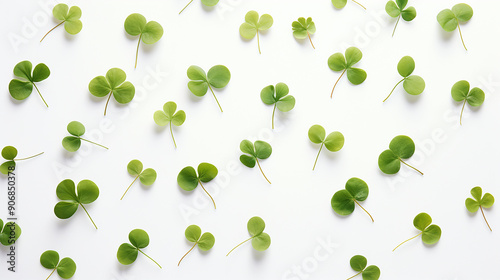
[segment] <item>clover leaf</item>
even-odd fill
[[[274,117],[276,108],[282,112],[286,112],[290,111],[294,108],[295,104],[295,98],[289,94],[289,89],[287,85],[283,83],[279,83],[275,85],[277,86],[270,85],[261,90],[261,99],[265,105],[274,105],[272,117],[272,129],[274,129]]]
[[[120,245],[117,254],[117,258],[120,263],[124,265],[129,265],[135,262],[137,258],[139,252],[148,258],[161,268],[160,264],[156,262],[156,261],[146,254],[141,250],[145,248],[149,245],[150,241],[149,234],[148,236],[147,232],[141,229],[135,229],[130,232],[128,236],[130,243],[124,243]]]
[[[0,167],[0,173],[7,175],[9,172],[13,172],[14,171],[16,166],[16,162],[33,158],[43,154],[44,152],[28,157],[18,159],[17,156],[18,152],[16,148],[12,146],[6,146],[2,149],[1,153],[3,158],[8,161],[1,164]]]
[[[163,110],[159,110],[154,113],[154,120],[156,124],[160,126],[164,126],[169,125],[172,138],[175,147],[177,147],[173,133],[172,128],[172,124],[176,126],[181,126],[184,122],[186,118],[186,114],[182,109],[176,112],[177,104],[171,101],[164,104]]]
[[[482,188],[478,186],[471,189],[471,194],[474,198],[467,198],[465,202],[466,207],[469,212],[474,213],[478,211],[478,209],[480,209],[484,219],[491,232],[492,230],[486,218],[484,213],[483,208],[490,208],[494,203],[494,196],[489,193],[485,193],[483,197],[482,192]]]
[[[85,133],[85,128],[83,124],[77,121],[71,121],[67,126],[67,131],[73,136],[68,136],[64,138],[63,137],[62,143],[63,147],[68,151],[71,152],[75,152],[80,148],[82,140],[88,142],[106,149],[108,149],[108,148],[102,145],[86,139],[80,137]]]
[[[132,101],[134,97],[135,93],[135,88],[132,83],[126,81],[126,73],[122,70],[118,68],[112,68],[106,73],[106,77],[102,76],[95,77],[89,84],[89,90],[91,94],[97,97],[104,97],[107,95],[109,95],[105,106],[104,115],[106,115],[107,108],[112,95],[118,103],[122,104],[126,104]]]
[[[467,52],[466,44],[465,45],[460,27],[460,23],[464,23],[470,20],[473,15],[473,9],[468,5],[464,3],[454,5],[451,10],[447,9],[442,10],[437,16],[437,20],[443,29],[448,32],[453,32],[458,26],[459,33],[464,47]]]
[[[252,240],[252,246],[255,250],[260,251],[264,251],[268,249],[271,243],[271,238],[267,233],[263,232],[265,228],[265,223],[263,219],[259,217],[255,216],[250,219],[247,224],[247,228],[249,233],[251,237],[242,242],[233,248],[226,256],[228,256],[230,253],[243,244],[251,240]]]
[[[392,17],[398,17],[396,24],[393,31],[392,36],[394,36],[395,31],[401,18],[406,21],[411,21],[416,17],[417,13],[415,8],[411,6],[406,9],[404,8],[407,6],[408,0],[397,0],[393,1],[392,0],[388,1],[385,7],[386,12]]]
[[[374,220],[370,213],[364,208],[360,205],[358,201],[364,201],[368,197],[369,191],[368,184],[367,186],[366,182],[358,178],[350,178],[346,183],[345,189],[337,191],[333,196],[331,200],[331,205],[333,209],[337,214],[345,216],[353,213],[356,204],[368,214],[374,223]]]
[[[332,4],[333,4],[335,8],[340,9],[344,8],[347,3],[347,0],[332,0]],[[364,9],[366,10],[366,7],[365,7],[361,4],[358,2],[354,0],[352,0],[352,1],[360,6]]]
[[[259,31],[269,30],[273,24],[273,17],[268,14],[263,14],[259,19],[259,14],[255,11],[249,11],[245,16],[245,22],[241,25],[239,29],[240,35],[244,38],[248,40],[253,39],[257,34],[257,38],[259,54],[261,54],[260,44]]]
[[[269,184],[271,183],[264,173],[259,163],[259,159],[266,159],[270,156],[272,152],[272,148],[270,144],[266,142],[258,140],[253,143],[248,140],[243,140],[240,144],[240,150],[245,154],[240,156],[240,160],[246,167],[253,168],[257,162],[257,164],[262,174]]]
[[[336,71],[342,71],[342,73],[334,85],[331,94],[331,98],[333,97],[333,93],[336,86],[339,81],[347,71],[347,77],[350,82],[355,85],[358,85],[364,82],[367,76],[366,72],[360,68],[356,68],[352,67],[362,59],[362,52],[358,48],[354,47],[349,47],[345,52],[345,56],[341,53],[336,53],[330,56],[328,60],[328,65],[331,70]]]
[[[330,133],[327,137],[325,130],[322,126],[318,125],[312,125],[308,132],[308,136],[311,142],[317,144],[321,144],[320,148],[318,153],[314,164],[313,169],[314,170],[323,146],[325,146],[329,151],[334,152],[341,150],[344,145],[345,139],[342,133],[337,131]]]
[[[195,225],[191,225],[186,228],[185,232],[185,236],[188,241],[193,242],[194,242],[194,244],[188,252],[184,254],[180,260],[179,259],[178,266],[179,266],[183,259],[198,245],[198,249],[199,248],[203,251],[207,251],[211,249],[214,245],[215,243],[215,239],[213,235],[209,232],[204,232],[206,233],[201,234],[201,229],[199,226]]]
[[[415,150],[415,145],[412,139],[407,136],[401,135],[393,138],[389,145],[389,149],[382,152],[378,159],[378,163],[380,170],[386,174],[395,174],[399,172],[402,163],[407,166],[413,169],[423,175],[423,173],[414,167],[406,163],[403,159],[408,159],[414,154]]]
[[[48,250],[41,254],[40,262],[43,267],[48,269],[52,269],[52,271],[46,279],[49,279],[53,273],[57,271],[57,273],[61,278],[66,279],[72,278],[77,269],[76,264],[71,258],[67,257],[60,260],[60,256],[59,256],[58,252],[52,250]]]
[[[229,83],[231,76],[231,74],[229,70],[226,66],[220,65],[213,66],[208,72],[207,75],[202,68],[193,65],[188,68],[187,72],[187,76],[191,81],[188,82],[188,87],[191,92],[195,95],[199,97],[203,96],[207,93],[208,89],[210,89],[222,113],[223,112],[222,108],[217,99],[212,87],[220,89],[225,87]]]
[[[60,3],[54,7],[52,12],[54,17],[61,22],[54,27],[46,33],[40,41],[41,43],[45,37],[52,31],[59,26],[64,23],[64,27],[67,32],[72,35],[76,35],[81,31],[82,27],[82,23],[80,19],[82,14],[81,9],[77,6],[72,6],[70,9],[67,4]]]
[[[398,73],[404,78],[398,82],[387,97],[383,102],[384,102],[391,96],[393,92],[400,83],[403,82],[403,87],[405,91],[409,94],[414,95],[419,95],[424,91],[425,87],[425,81],[419,76],[415,75],[411,75],[415,68],[415,62],[412,57],[408,56],[404,56],[399,62],[397,67]]]
[[[138,52],[141,41],[146,44],[150,45],[155,43],[160,40],[163,35],[164,31],[162,27],[159,23],[155,21],[151,21],[147,22],[146,18],[142,15],[137,13],[133,13],[126,18],[124,25],[125,30],[129,35],[134,36],[139,36],[138,44],[136,49],[135,68],[137,67]]]
[[[211,7],[216,5],[219,1],[220,0],[201,0],[201,2],[203,5]],[[194,1],[192,0],[178,13],[180,14]]]
[[[308,38],[313,48],[314,50],[315,48],[310,35],[315,33],[316,31],[315,23],[313,22],[311,17],[308,17],[307,20],[303,17],[299,17],[298,20],[293,22],[292,25],[293,34],[296,39],[298,39],[302,40]]]
[[[392,250],[394,251],[400,246],[405,243],[417,237],[422,236],[422,241],[426,244],[432,245],[438,242],[441,236],[442,231],[440,227],[434,224],[431,225],[432,219],[429,214],[425,213],[420,213],[414,218],[413,223],[415,227],[421,232],[415,236],[411,238],[406,240],[398,245]]]
[[[0,244],[4,245],[5,246],[9,246],[15,243],[15,242],[20,236],[22,232],[20,226],[15,222],[8,222],[4,224],[4,223],[0,218]]]
[[[468,103],[470,106],[477,107],[482,105],[485,99],[485,95],[484,91],[476,87],[471,90],[469,82],[462,80],[454,84],[451,90],[451,94],[453,99],[458,102],[463,102],[463,104],[460,116],[460,126],[462,123],[462,117],[466,103]]]
[[[350,260],[350,265],[352,269],[358,273],[351,277],[346,280],[348,280],[353,278],[361,274],[363,280],[378,280],[380,276],[380,270],[377,266],[373,265],[371,265],[367,267],[367,260],[364,256],[360,255],[354,255]]]
[[[33,70],[31,61],[22,61],[17,64],[14,68],[13,72],[15,76],[22,79],[12,79],[9,84],[9,91],[12,97],[17,100],[23,100],[30,96],[32,92],[34,86],[42,100],[48,108],[48,105],[39,90],[35,83],[40,82],[46,79],[50,76],[50,70],[44,63],[37,64]]]
[[[216,205],[214,200],[212,196],[208,192],[205,188],[202,183],[207,183],[213,180],[217,176],[218,172],[217,168],[213,165],[209,163],[200,163],[197,168],[198,172],[192,167],[188,166],[182,169],[179,173],[177,179],[178,184],[183,190],[188,191],[192,191],[196,189],[199,184],[212,201],[216,210]]]
[[[122,196],[120,200],[124,200],[123,199],[125,195],[133,184],[134,184],[137,179],[139,179],[142,184],[148,186],[152,185],[156,180],[157,176],[157,174],[155,170],[151,168],[150,168],[143,170],[143,166],[142,162],[136,159],[131,161],[130,161],[127,166],[127,170],[128,172],[131,176],[135,176],[135,178],[132,182],[128,187],[125,192]]]
[[[93,182],[89,180],[83,180],[79,182],[76,188],[76,193],[75,190],[75,184],[71,179],[66,179],[59,183],[56,189],[56,194],[59,199],[62,200],[55,205],[54,210],[55,215],[60,219],[67,219],[73,216],[76,212],[78,210],[78,206],[81,206],[89,218],[96,229],[97,227],[93,220],[85,208],[84,204],[89,204],[95,201],[99,196],[99,189],[97,185]]]

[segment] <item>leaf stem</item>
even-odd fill
[[[188,252],[184,254],[178,263],[178,266],[180,266],[180,264],[185,257],[193,250],[198,243],[198,241],[196,242],[195,243]]]
[[[466,51],[468,51],[464,42],[461,30],[460,25],[458,22],[458,20],[457,20],[457,24],[459,32],[461,39],[461,40]]]
[[[315,48],[315,47],[313,43],[309,32],[307,31],[306,31],[310,42],[313,48],[314,50]]]
[[[259,34],[258,29],[256,34],[257,36],[258,46],[259,54],[261,54],[260,43],[260,41]]]
[[[254,236],[251,237],[242,242],[236,246],[230,251],[228,253],[226,256],[228,256],[230,253],[243,244],[254,238]]]
[[[384,102],[391,96],[393,92],[399,84],[405,80],[407,78],[404,78],[396,84],[390,93],[383,101]]]
[[[481,205],[479,206],[484,219],[486,223],[490,230],[491,232],[492,230],[485,216],[482,206]]]
[[[179,15],[194,1],[192,0],[179,12]]]
[[[173,134],[172,127],[172,122],[170,122],[170,130],[171,134],[174,144],[175,148],[177,148],[176,142]]]
[[[353,278],[361,274],[363,271],[360,271],[360,272],[354,275],[347,279],[348,280]]]
[[[392,37],[394,37],[395,32],[401,17],[401,13],[398,18],[392,34]]]
[[[274,129],[274,121],[275,111],[277,106],[276,102],[273,109],[272,118],[272,129]]]
[[[256,161],[259,168],[264,177],[267,181],[270,185],[271,183],[264,173],[261,167],[258,159],[256,157]]]
[[[424,175],[421,171],[410,165],[405,162],[400,158],[399,159],[402,163],[418,172],[422,175]]]
[[[126,190],[125,192],[120,199],[120,200],[124,200],[123,199],[125,195],[133,184],[134,184],[137,179],[139,178],[140,174],[133,180],[133,181]]]
[[[96,229],[98,229],[96,225],[86,209],[81,202],[80,204],[79,202],[80,205],[84,210],[89,218]]]
[[[324,144],[323,142],[321,145],[315,161],[314,164],[312,171],[313,170],[314,172],[315,167],[319,157],[321,151]]]
[[[366,7],[365,7],[361,4],[358,2],[354,0],[352,0],[352,1],[360,6],[364,9],[366,10]]]
[[[61,22],[47,32],[40,41],[40,44],[48,34],[56,28],[65,22],[66,21],[63,21]]]
[[[348,69],[345,69],[340,76],[334,85],[334,86],[331,93],[331,98],[333,98],[333,93],[335,88],[337,84],[340,80],[346,71]]]
[[[214,205],[214,209],[216,209],[216,206],[215,202],[213,198],[204,187],[201,181],[202,180],[198,180],[201,186],[206,193],[210,198],[212,201]]]
[[[223,112],[222,108],[212,88],[210,84],[208,82],[208,85],[218,105],[221,111],[222,112]]]
[[[421,232],[415,236],[404,241],[397,246],[392,250],[393,252],[399,247],[405,243],[413,239],[418,237],[419,236],[423,234],[423,232]]]
[[[106,116],[107,108],[112,94],[113,94],[111,91],[110,93],[106,103],[104,112],[104,116]]]
[[[56,266],[49,275],[46,279],[47,280],[49,279],[56,270],[57,268],[57,266]]]
[[[162,269],[161,265],[158,263],[153,259],[142,251],[143,250],[138,249],[139,253],[140,252],[152,261]]]
[[[142,32],[139,38],[137,47],[136,52],[135,66],[134,68],[135,70],[137,66],[138,54],[139,48],[142,37]]]
[[[94,144],[103,148],[108,149],[107,147],[102,145],[86,139],[82,138],[80,138],[81,140]]]
[[[374,221],[374,220],[370,213],[357,202],[359,201],[354,200],[355,203],[369,215],[372,221],[373,223]]]
[[[30,159],[38,156],[44,154],[44,152],[41,152],[41,153],[25,158],[18,159],[14,159],[14,161],[20,161]]]
[[[462,117],[466,103],[467,100],[465,99],[461,110],[460,119],[460,125],[462,125]]]
[[[47,107],[47,108],[49,107],[45,100],[41,94],[38,88],[34,82],[32,82],[33,85],[39,94],[41,98]]]

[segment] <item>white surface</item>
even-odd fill
[[[73,279],[345,279],[355,274],[349,266],[349,258],[360,253],[382,269],[382,279],[495,279],[500,253],[498,205],[485,212],[494,231],[490,233],[479,213],[469,215],[463,203],[475,185],[499,196],[499,143],[498,52],[500,46],[497,13],[500,3],[493,1],[467,1],[475,9],[472,20],[461,27],[469,52],[464,51],[457,31],[447,35],[435,20],[439,10],[450,8],[458,1],[409,1],[419,12],[414,22],[400,22],[394,38],[390,38],[395,21],[384,13],[385,1],[364,1],[366,12],[350,1],[343,10],[335,10],[330,1],[250,1],[222,0],[216,9],[204,9],[197,0],[180,15],[176,15],[187,1],[89,1],[69,2],[82,8],[83,31],[75,36],[66,35],[62,27],[56,29],[40,44],[39,39],[56,24],[37,1],[16,1],[5,4],[0,30],[2,55],[0,109],[3,125],[0,146],[15,145],[22,157],[45,151],[44,156],[19,164],[19,222],[24,232],[18,242],[18,273],[7,272],[5,248],[0,248],[0,279],[43,279],[51,272],[38,264],[41,253],[49,248],[74,259],[79,267]],[[102,190],[99,199],[87,208],[100,229],[96,231],[81,209],[69,220],[58,220],[53,213],[56,185],[64,178],[94,180]],[[50,78],[38,84],[51,108],[46,109],[35,92],[24,102],[14,102],[7,90],[14,64],[26,59],[47,64],[52,72]],[[88,81],[114,67],[121,67],[138,90],[133,103],[120,107],[113,99],[104,118],[105,99],[93,98],[88,91]],[[187,89],[186,69],[193,64],[208,70],[212,65],[225,64],[233,75],[228,87],[216,93],[225,111],[221,114],[211,94],[197,99]],[[417,142],[417,153],[409,160],[425,173],[425,177],[403,167],[399,175],[387,176],[378,171],[377,158],[395,135],[407,134]],[[337,216],[330,207],[330,197],[352,177],[360,177],[370,185],[370,195],[362,205],[374,215],[375,223],[359,208],[347,218]],[[339,82],[332,101],[328,96],[339,74],[327,68],[327,57],[352,45],[359,47],[364,55],[358,66],[366,70],[369,78],[360,86],[352,86],[345,77]],[[183,167],[204,161],[214,163],[219,169],[219,180],[205,185],[219,204],[216,211],[200,188],[187,195],[178,188],[175,177]],[[141,45],[137,70],[133,69],[137,38],[128,38],[123,29],[124,18],[136,11],[163,24],[165,36],[152,48]],[[146,252],[164,266],[161,270],[143,256],[127,268],[116,261],[116,250],[133,228],[146,229],[152,240]],[[261,88],[285,81],[298,102],[294,110],[286,114],[277,113],[277,131],[270,131],[272,108],[260,102]],[[428,87],[418,98],[409,98],[400,86],[386,103],[381,102],[400,78],[395,67],[403,55],[412,55],[416,62],[415,74],[423,76]],[[248,169],[239,163],[239,141],[261,139],[272,143],[273,155],[261,164],[273,184],[268,185],[257,169]],[[464,78],[487,93],[485,104],[475,111],[466,106],[463,126],[457,126],[461,107],[450,98],[451,85]],[[319,147],[308,142],[307,131],[312,124],[322,124],[328,132],[339,130],[347,137],[345,147],[334,155],[323,150],[314,173],[311,169]],[[261,37],[262,56],[258,54],[256,40],[242,41],[238,29],[249,9],[274,16],[274,26]],[[419,238],[391,252],[398,243],[418,233],[411,223],[415,215],[425,210],[444,231],[438,245],[427,248]],[[273,243],[267,252],[257,254],[248,243],[226,257],[232,247],[248,237],[246,221],[256,214],[264,219]],[[61,144],[68,122],[80,120],[98,142],[110,147],[109,151],[85,144],[77,154],[66,153]],[[158,129],[151,116],[171,99],[188,114],[185,124],[174,131],[179,146],[175,151],[168,130]],[[208,254],[194,249],[178,268],[177,261],[191,246],[184,238],[185,227],[195,223],[216,236],[216,245]],[[135,184],[122,202],[119,198],[133,178],[125,171],[128,161],[137,158],[160,174],[151,189]],[[299,42],[291,35],[291,22],[302,16],[311,16],[317,25],[314,51],[307,41]],[[0,205],[6,205],[6,177],[1,182]],[[26,40],[16,48],[9,40],[14,34]],[[320,248],[330,239],[336,247],[329,251]],[[293,276],[292,268],[301,266],[302,276]],[[148,73],[161,71],[157,81]],[[6,207],[1,206],[0,217],[6,218]],[[25,33],[32,23],[32,33]]]

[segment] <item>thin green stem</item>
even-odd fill
[[[460,25],[457,20],[457,24],[459,32],[461,39],[461,40],[466,51],[468,51],[464,42],[461,30]]]
[[[359,201],[354,200],[355,203],[369,215],[372,221],[373,223],[374,221],[374,220],[370,213],[357,202]]]
[[[230,250],[226,256],[228,256],[230,253],[243,244],[247,242],[253,238],[255,237],[253,236],[251,237],[246,240],[242,242],[236,246],[231,250]]]
[[[392,34],[392,38],[394,36],[395,32],[401,17],[401,13],[398,18]]]
[[[44,152],[41,152],[41,153],[25,158],[18,159],[14,159],[14,161],[20,161],[30,159],[38,156],[44,154]]]
[[[223,112],[222,108],[212,88],[210,84],[208,84],[209,87],[219,107],[221,111],[222,112]]]
[[[259,32],[257,29],[257,34],[256,32],[258,45],[259,54],[261,54],[260,41]]]
[[[40,44],[48,34],[56,28],[65,22],[66,21],[63,21],[61,22],[47,32],[40,41]]]
[[[392,250],[393,252],[399,247],[405,243],[413,239],[414,239],[423,234],[423,232],[421,232],[415,236],[404,241],[397,246]]]
[[[140,174],[139,174],[128,187],[125,192],[120,199],[120,200],[124,200],[123,199],[125,195],[133,184],[134,184],[137,179],[139,178]]]
[[[360,271],[360,272],[347,279],[348,280],[353,278],[361,274],[363,271]]]
[[[138,249],[139,253],[140,252],[152,261],[157,265],[158,265],[159,268],[162,269],[161,265],[158,263],[153,259],[142,251],[143,250]]]
[[[135,65],[134,69],[136,69],[137,66],[138,54],[140,44],[142,37],[142,33],[139,38],[138,45],[137,44],[136,54]]]
[[[80,138],[81,140],[94,144],[103,148],[108,149],[107,147],[102,145],[86,139],[82,138]]]
[[[33,85],[39,94],[39,95],[47,107],[47,108],[49,107],[47,103],[41,94],[38,88],[34,82],[32,82]]]
[[[335,88],[337,84],[340,80],[346,71],[348,69],[345,69],[340,76],[334,85],[334,86],[331,93],[331,98],[333,98],[333,93]]]
[[[46,279],[47,280],[51,277],[54,272],[56,271],[57,267],[56,268],[55,267]]]
[[[460,119],[460,125],[462,125],[462,118],[464,110],[466,103],[467,100],[465,99],[461,110]]]
[[[405,80],[405,78],[403,79],[397,83],[391,91],[390,94],[382,101],[384,102],[391,96],[393,92],[399,84]]]
[[[321,145],[315,161],[314,164],[312,171],[313,170],[314,172],[315,167],[319,157],[321,151],[324,144],[323,142]]]
[[[365,7],[361,4],[358,2],[354,0],[352,0],[352,1],[360,6],[364,9],[366,10],[366,7]]]
[[[313,48],[314,50],[315,48],[315,47],[313,43],[309,32],[307,31],[306,31],[310,42]]]
[[[178,13],[180,14],[194,1],[192,0]]]
[[[264,177],[267,181],[270,185],[271,183],[264,173],[261,167],[258,159],[256,159],[257,164],[260,170]]]
[[[104,116],[106,116],[107,108],[111,97],[112,93],[110,93],[106,103],[104,112]]]
[[[173,134],[172,127],[172,122],[170,122],[169,126],[170,124],[170,130],[173,141],[175,148],[177,148],[176,142]]]
[[[273,109],[272,118],[272,129],[274,129],[274,121],[275,111],[277,106],[276,102]]]
[[[198,243],[198,241],[196,242],[195,243],[188,252],[184,254],[178,263],[178,266],[180,266],[180,264],[185,257],[193,250]]]
[[[421,171],[410,165],[405,162],[400,158],[399,159],[402,163],[418,172],[422,175],[424,175]]]
[[[204,187],[200,179],[199,182],[202,188],[210,198],[212,201],[214,205],[214,209],[216,209],[216,205],[214,200],[213,198]]]
[[[484,219],[488,227],[489,227],[490,231],[492,231],[492,230],[485,216],[482,206],[479,206]]]
[[[96,229],[98,229],[96,225],[86,209],[81,202],[80,205],[84,210],[89,218]]]

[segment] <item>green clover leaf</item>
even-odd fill
[[[367,267],[367,260],[364,256],[360,255],[354,255],[350,260],[350,265],[352,269],[358,273],[347,279],[351,279],[361,274],[363,280],[378,280],[380,276],[380,270],[377,266],[373,265],[371,265]]]
[[[156,171],[154,169],[150,168],[143,170],[143,166],[142,162],[136,159],[131,161],[130,161],[127,166],[127,170],[130,175],[136,177],[128,187],[120,199],[122,201],[124,197],[130,188],[136,181],[138,178],[142,184],[146,186],[150,186],[156,181],[157,175]]]
[[[204,232],[206,233],[201,234],[201,229],[199,226],[195,225],[191,225],[186,228],[185,232],[185,236],[188,241],[193,242],[194,242],[194,244],[188,252],[184,254],[180,260],[179,259],[178,266],[179,266],[183,259],[198,245],[198,249],[199,248],[203,251],[207,251],[211,249],[214,245],[215,243],[215,239],[213,235],[209,232]]]
[[[109,94],[105,107],[104,114],[105,117],[109,101],[112,95],[118,103],[122,104],[126,104],[132,101],[135,95],[135,89],[134,85],[126,80],[126,73],[122,70],[118,68],[112,68],[106,73],[106,77],[102,76],[95,77],[89,84],[89,90],[91,94],[97,97],[104,97]]]
[[[333,93],[336,86],[339,81],[347,71],[347,77],[350,82],[355,85],[358,85],[362,83],[366,80],[367,75],[365,71],[359,68],[352,67],[362,59],[362,52],[358,48],[354,47],[349,47],[345,52],[345,56],[341,53],[336,53],[330,56],[328,60],[328,65],[331,70],[336,71],[342,71],[340,76],[334,85],[331,94],[331,98],[333,98]]]
[[[393,18],[398,17],[396,24],[393,31],[392,36],[394,36],[396,29],[401,18],[406,21],[411,21],[417,16],[416,9],[413,7],[404,8],[407,6],[408,0],[398,0],[394,1],[390,0],[391,1],[388,1],[385,7],[386,12]]]
[[[404,241],[394,248],[393,251],[394,251],[403,244],[417,237],[422,236],[422,241],[426,244],[432,245],[438,242],[441,236],[442,231],[440,227],[432,223],[432,219],[429,214],[425,213],[420,213],[414,218],[413,223],[415,227],[421,232],[415,236],[411,238]]]
[[[485,95],[484,91],[476,87],[470,90],[470,83],[464,80],[461,80],[454,84],[451,90],[451,94],[453,99],[458,102],[463,102],[463,104],[460,116],[460,125],[462,125],[462,118],[465,106],[467,102],[470,106],[477,107],[482,105],[485,99]]]
[[[263,219],[259,217],[255,216],[250,219],[247,224],[248,233],[252,236],[236,246],[228,252],[227,256],[238,247],[251,240],[252,242],[252,246],[255,250],[260,251],[264,251],[268,249],[271,243],[271,238],[267,233],[263,232],[265,228],[265,223]]]
[[[108,149],[108,148],[102,145],[89,140],[85,139],[81,137],[85,132],[85,128],[83,124],[77,121],[71,121],[67,126],[67,131],[73,136],[68,136],[62,139],[62,145],[67,151],[72,152],[76,152],[80,148],[82,140],[88,142],[106,149]]]
[[[40,262],[43,267],[49,269],[53,270],[47,278],[48,280],[52,274],[57,271],[57,273],[61,278],[66,279],[72,278],[77,269],[76,264],[71,258],[67,257],[60,260],[59,254],[55,251],[51,250],[48,250],[41,254]]]
[[[50,76],[50,69],[43,63],[38,64],[32,71],[32,63],[29,61],[22,61],[17,64],[14,68],[13,72],[15,76],[21,79],[12,79],[9,84],[9,91],[12,97],[17,100],[23,100],[30,96],[32,92],[34,86],[42,100],[48,108],[48,105],[39,90],[35,83],[40,82],[46,79]]]
[[[69,34],[74,35],[78,34],[82,28],[82,23],[80,19],[82,14],[81,9],[77,6],[72,6],[70,9],[67,4],[60,3],[53,8],[53,15],[55,19],[62,21],[46,33],[40,41],[41,43],[47,35],[56,28],[62,24],[64,24],[64,28]]]
[[[315,48],[310,35],[315,33],[316,31],[315,23],[313,22],[311,16],[306,19],[304,17],[300,17],[297,21],[292,22],[292,24],[293,36],[297,39],[302,40],[308,38],[314,50]]]
[[[412,57],[408,56],[404,56],[399,62],[397,66],[398,73],[404,78],[398,82],[387,97],[383,102],[384,102],[391,96],[393,92],[400,83],[403,82],[403,87],[405,91],[409,94],[414,95],[420,95],[424,91],[425,87],[425,81],[419,76],[415,75],[411,75],[415,68],[415,62]]]
[[[156,261],[146,254],[140,249],[146,248],[149,244],[150,240],[149,236],[145,230],[139,229],[133,229],[129,234],[129,239],[130,243],[124,243],[120,245],[117,254],[117,258],[120,263],[124,265],[129,265],[135,262],[137,258],[139,252],[141,253],[155,263],[158,267],[163,268]]]
[[[407,166],[413,169],[423,175],[423,173],[414,167],[406,163],[403,159],[408,159],[414,154],[415,150],[415,145],[412,139],[407,136],[401,135],[394,137],[391,141],[389,145],[389,149],[382,152],[378,159],[378,164],[381,171],[386,174],[395,174],[399,172],[402,163]]]
[[[259,54],[261,54],[260,44],[259,31],[269,30],[273,24],[273,17],[268,14],[263,14],[259,19],[259,14],[255,11],[249,11],[245,16],[245,22],[240,26],[239,30],[240,34],[243,38],[248,40],[253,39],[257,34],[257,38]]]
[[[219,0],[201,0],[201,3],[206,6],[211,7],[216,6],[214,5],[218,4]],[[178,13],[180,14],[194,1],[192,0]]]
[[[199,184],[212,201],[216,210],[216,205],[214,200],[212,196],[208,192],[205,188],[202,183],[206,183],[211,181],[217,176],[218,172],[217,168],[213,165],[209,163],[200,163],[198,166],[198,173],[193,167],[189,166],[182,169],[179,173],[177,179],[178,184],[183,190],[188,191],[192,191],[196,189]]]
[[[16,166],[16,162],[33,158],[43,154],[44,152],[28,157],[24,158],[16,158],[18,153],[17,149],[15,147],[11,146],[5,146],[2,150],[1,154],[3,158],[8,161],[1,164],[0,167],[0,173],[7,175],[9,172],[13,172],[14,171]]]
[[[374,223],[374,220],[370,213],[364,208],[360,205],[358,201],[364,201],[368,197],[369,191],[368,184],[367,186],[366,182],[358,178],[350,178],[346,183],[345,189],[337,191],[333,196],[331,200],[331,205],[334,211],[338,214],[343,216],[350,215],[355,210],[355,203],[368,214]]]
[[[271,183],[264,173],[259,163],[259,159],[266,159],[270,156],[272,152],[272,148],[270,144],[264,141],[259,140],[254,143],[248,140],[243,140],[240,144],[240,149],[244,154],[240,156],[240,160],[246,167],[253,168],[257,164],[262,174],[269,184]]]
[[[207,75],[202,68],[193,65],[188,68],[187,72],[187,76],[191,81],[188,82],[188,87],[191,92],[195,95],[199,97],[203,96],[207,93],[208,89],[210,89],[222,113],[223,112],[222,108],[212,88],[223,88],[230,82],[231,74],[229,70],[226,66],[220,65],[213,66],[208,72]]]
[[[325,130],[322,126],[318,125],[312,125],[308,132],[308,136],[311,142],[315,144],[321,144],[320,148],[317,155],[313,168],[314,170],[323,146],[325,146],[329,151],[334,152],[341,150],[344,145],[345,139],[342,133],[337,131],[330,133],[327,137]]]
[[[186,116],[185,112],[182,109],[176,112],[177,108],[177,104],[171,101],[164,104],[163,110],[159,110],[154,113],[154,120],[156,124],[160,126],[164,126],[169,125],[172,138],[175,148],[177,147],[173,133],[172,128],[172,124],[176,126],[181,126],[185,122]]]
[[[272,116],[272,129],[274,129],[274,116],[277,107],[280,112],[286,112],[290,111],[294,108],[295,104],[295,98],[289,94],[289,89],[287,85],[283,83],[279,83],[275,85],[277,86],[270,85],[261,90],[261,99],[265,105],[274,105]]]
[[[1,244],[5,246],[10,246],[15,243],[15,242],[20,236],[22,232],[20,226],[15,222],[8,222],[4,224],[4,223],[0,218],[0,244]]]
[[[469,212],[474,213],[478,211],[480,209],[484,219],[491,232],[492,230],[486,218],[484,213],[483,208],[490,208],[494,203],[494,196],[489,193],[485,193],[483,197],[482,192],[482,188],[478,186],[471,189],[471,194],[474,198],[467,198],[465,202],[466,207]]]
[[[467,51],[466,45],[465,45],[460,27],[460,23],[464,23],[468,21],[472,18],[473,14],[473,9],[468,5],[464,3],[454,5],[451,10],[447,9],[442,10],[437,16],[437,21],[446,32],[450,32],[454,31],[458,27],[459,32],[461,40],[466,51]]]
[[[163,35],[164,31],[162,27],[159,23],[155,21],[151,21],[147,22],[146,18],[142,15],[137,13],[133,13],[126,18],[124,25],[125,30],[129,35],[134,36],[139,36],[138,44],[136,50],[135,69],[137,66],[138,53],[141,39],[143,43],[150,45],[155,43],[160,40]]]
[[[67,219],[71,217],[75,214],[78,209],[78,206],[81,206],[89,218],[96,229],[97,227],[93,220],[86,209],[84,204],[89,204],[95,201],[99,196],[99,189],[97,185],[93,182],[89,180],[83,180],[79,182],[76,188],[76,193],[75,190],[75,184],[71,179],[67,179],[60,182],[57,187],[56,190],[57,197],[62,200],[55,205],[54,210],[55,215],[60,219]]]

